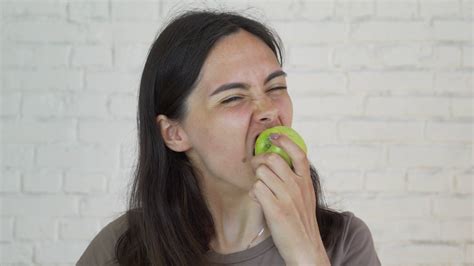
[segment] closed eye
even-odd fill
[[[242,99],[243,98],[238,96],[234,96],[229,98],[228,98],[222,101],[221,103],[225,104],[228,103]]]
[[[269,91],[281,90],[285,90],[288,88],[285,86],[277,86],[279,87],[275,87],[268,90]]]

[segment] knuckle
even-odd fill
[[[274,153],[269,153],[268,157],[267,158],[268,161],[273,162],[277,162],[279,158],[278,159],[279,155]]]
[[[265,166],[261,165],[257,167],[256,172],[257,176],[263,176],[263,175],[265,172]]]

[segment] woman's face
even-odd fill
[[[211,51],[202,68],[197,85],[187,100],[187,114],[182,125],[188,137],[191,148],[186,152],[193,164],[205,177],[247,190],[251,188],[256,179],[250,163],[253,153],[255,139],[264,129],[278,125],[292,126],[292,103],[286,89],[286,79],[276,57],[270,48],[262,41],[248,32],[242,30],[218,41]]]

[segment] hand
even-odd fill
[[[273,144],[283,148],[293,161],[294,172],[289,166],[279,155],[272,153],[261,154],[253,157],[251,162],[258,179],[250,192],[256,199],[262,207],[266,220],[276,246],[287,265],[309,265],[330,265],[320,234],[316,216],[316,197],[311,179],[308,160],[305,153],[285,135],[277,135],[278,139],[272,139]]]

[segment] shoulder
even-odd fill
[[[335,260],[339,263],[332,263],[335,265],[380,265],[380,262],[376,253],[372,236],[370,229],[364,221],[351,212],[346,211],[341,213],[343,220],[343,227],[337,247],[334,254]]]
[[[352,237],[356,237],[360,238],[362,237],[366,238],[370,237],[371,239],[371,233],[369,228],[365,222],[354,214],[354,213],[347,211],[341,213],[343,217],[344,225],[343,237],[344,235],[347,239],[347,237],[351,237],[349,239],[351,241]]]
[[[127,230],[128,226],[127,218],[127,214],[124,214],[119,217],[105,226],[94,238],[90,243],[80,258],[76,265],[80,266],[85,265],[115,265],[115,246],[118,240],[123,233]]]

